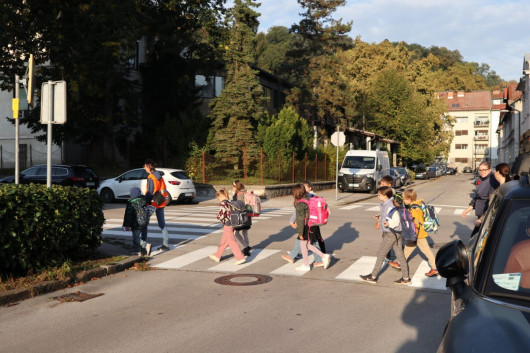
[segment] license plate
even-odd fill
[[[95,186],[95,182],[87,182],[86,185],[89,186]]]
[[[359,184],[352,184],[353,187],[359,187]]]
[[[193,196],[193,193],[185,193],[185,196]]]

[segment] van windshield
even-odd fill
[[[374,169],[375,165],[375,157],[363,156],[346,156],[342,166],[344,168],[348,168],[369,169]]]

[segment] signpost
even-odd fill
[[[332,134],[331,137],[331,143],[335,146],[337,147],[336,162],[336,202],[338,199],[338,181],[339,167],[338,169],[339,161],[339,146],[343,146],[345,143],[345,135],[344,133],[339,131],[339,127],[337,124],[337,131]]]
[[[66,81],[49,81],[42,83],[41,91],[41,113],[40,122],[43,124],[47,124],[47,187],[51,187],[51,165],[52,129],[52,124],[64,124],[66,121],[66,111],[67,113],[66,104]]]

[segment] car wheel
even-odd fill
[[[111,203],[116,199],[112,190],[108,188],[105,188],[101,190],[100,195],[101,198],[104,203]]]
[[[168,191],[168,194],[166,198],[166,205],[170,205],[173,200],[171,195]]]

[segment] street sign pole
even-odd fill
[[[17,106],[17,111],[13,110],[13,114],[15,121],[15,184],[19,184],[19,125],[18,112],[18,108]],[[19,89],[19,76],[15,74],[15,100],[18,101],[19,99],[20,94]]]
[[[47,187],[50,188],[51,186],[51,169],[52,160],[51,156],[52,148],[52,123],[54,108],[53,106],[54,102],[54,96],[53,81],[49,80],[48,83],[48,110],[47,133]]]
[[[337,147],[336,158],[336,201],[338,201],[338,185],[339,163],[339,146],[343,146],[345,142],[345,134],[339,131],[339,125],[337,125],[337,131],[331,135],[331,143]]]

